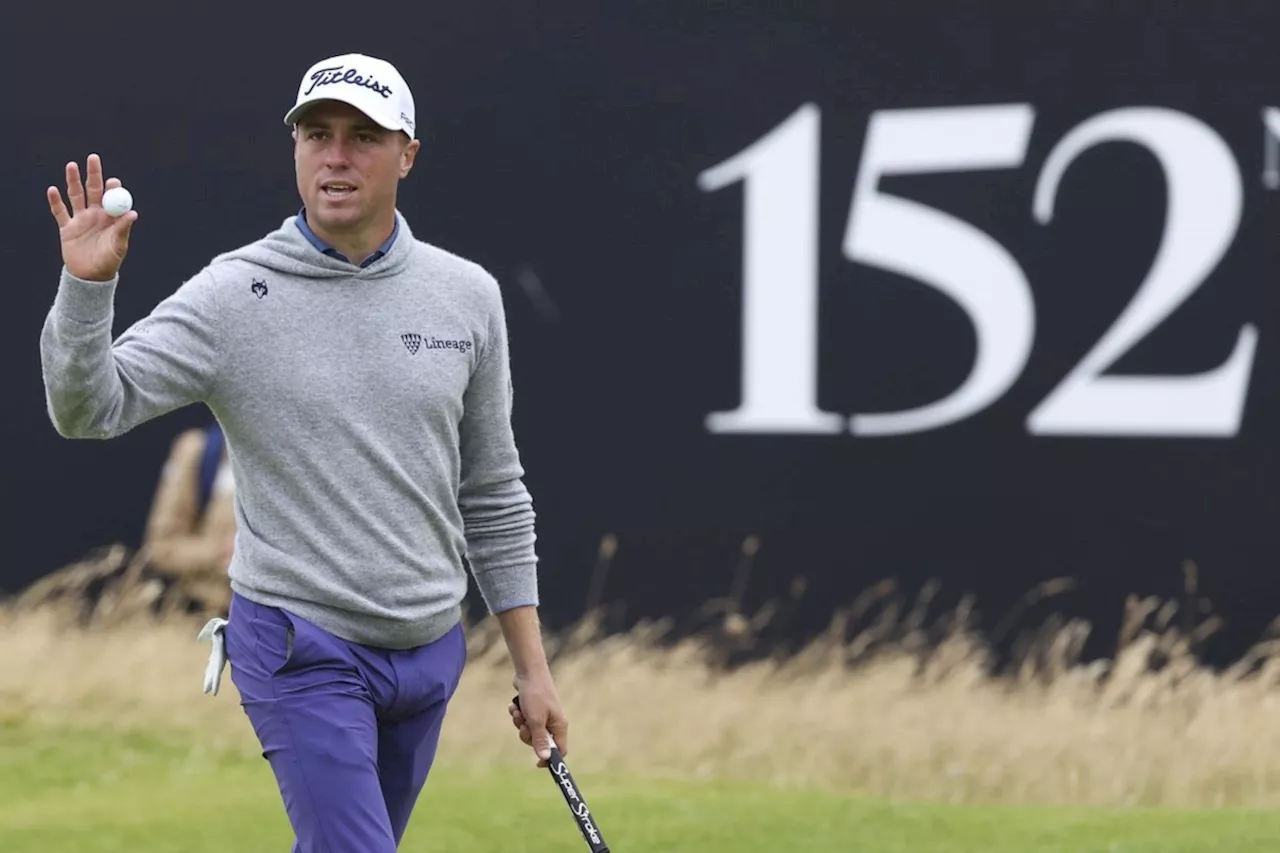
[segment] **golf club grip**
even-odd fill
[[[589,807],[569,769],[563,755],[557,746],[553,744],[551,748],[548,769],[577,824],[585,842],[593,853],[610,853],[610,850],[594,820]],[[512,699],[515,708],[520,709],[519,696]]]

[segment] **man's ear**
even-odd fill
[[[407,177],[415,162],[417,154],[420,148],[420,141],[416,140],[410,140],[404,147],[402,151],[401,166],[400,174],[402,179]]]

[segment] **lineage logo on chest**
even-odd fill
[[[408,351],[412,355],[416,355],[423,350],[443,350],[467,354],[473,347],[473,342],[465,339],[459,339],[439,338],[433,335],[424,335],[412,332],[407,332],[400,335],[401,340]]]

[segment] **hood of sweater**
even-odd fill
[[[253,242],[218,255],[211,260],[213,265],[234,261],[245,261],[279,273],[306,279],[336,279],[341,278],[375,280],[396,275],[404,269],[412,255],[416,241],[408,224],[400,213],[396,210],[399,232],[388,253],[364,268],[319,252],[298,227],[296,214],[286,218],[279,227]]]

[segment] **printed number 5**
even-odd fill
[[[1033,297],[1022,269],[1001,245],[971,224],[923,204],[879,192],[878,183],[885,176],[1017,167],[1023,162],[1034,116],[1028,105],[1008,105],[879,112],[870,119],[843,246],[847,258],[916,279],[946,294],[963,309],[975,327],[977,354],[968,377],[952,394],[934,403],[904,412],[854,415],[849,425],[855,434],[885,435],[937,428],[975,414],[1001,396],[1020,375],[1033,345],[1035,320]]]

